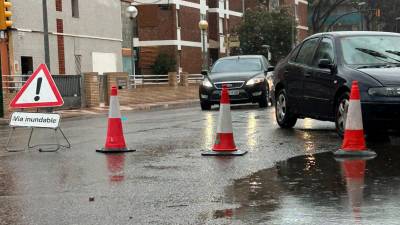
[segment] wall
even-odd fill
[[[121,10],[120,0],[79,0],[79,18],[72,18],[71,0],[62,0],[62,12],[57,12],[55,6],[55,1],[47,1],[48,9],[49,33],[56,32],[56,19],[62,19],[64,27],[64,53],[66,70],[66,74],[75,74],[76,72],[74,55],[82,55],[82,71],[92,71],[92,52],[100,52],[115,53],[117,56],[117,70],[122,70],[121,41],[122,41]],[[13,27],[17,29],[12,31],[12,35],[14,58],[10,60],[21,66],[20,56],[33,56],[34,67],[41,63],[44,63],[44,58],[42,14],[42,6],[41,1],[35,0],[12,0],[13,6],[13,19],[14,23]],[[59,60],[56,35],[50,34],[50,49],[51,71],[55,74],[59,73]],[[15,74],[20,74],[20,68],[19,67]],[[71,37],[71,35],[76,35],[79,37]]]

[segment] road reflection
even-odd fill
[[[211,148],[209,147],[213,145],[214,135],[214,122],[213,114],[210,112],[209,112],[205,114],[204,127],[204,135],[203,133],[204,139],[203,148],[206,149]]]
[[[254,150],[254,149],[257,144],[256,135],[256,131],[257,123],[256,116],[255,112],[251,112],[248,114],[247,125],[247,129],[246,133],[247,137],[247,144],[249,148],[249,150]]]
[[[397,163],[400,159],[400,152],[396,151],[396,146],[385,145],[374,147],[381,150],[376,158],[368,161],[362,160],[354,160],[336,161],[331,153],[326,153],[297,157],[277,163],[276,167],[260,171],[242,179],[236,180],[233,185],[226,187],[224,204],[240,205],[235,208],[221,209],[213,212],[214,218],[223,218],[231,220],[239,220],[251,224],[265,223],[271,224],[386,224],[397,221],[397,215],[400,208],[399,198],[400,194],[400,168]],[[311,146],[310,152],[314,151]],[[227,209],[229,213],[225,213]]]
[[[107,156],[106,154],[107,166],[109,173],[109,180],[111,184],[119,183],[123,181],[124,181],[125,176],[124,175],[125,154],[108,154]]]
[[[354,219],[355,219],[354,223],[361,224],[361,214],[360,214],[362,206],[363,198],[364,181],[366,164],[366,160],[345,160],[341,162],[342,176],[346,183],[346,187],[347,193],[349,200],[349,205],[353,214]]]

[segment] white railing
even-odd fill
[[[138,85],[168,85],[169,77],[168,75],[129,75],[130,81],[132,86],[136,87]],[[3,75],[3,90],[16,91],[20,90],[25,83],[28,79],[30,75]],[[189,74],[188,81],[190,83],[200,83],[203,79],[203,74]],[[178,73],[177,78],[177,82],[180,83],[180,76]]]
[[[3,84],[2,86],[4,90],[15,91],[19,91],[28,79],[30,75],[3,75]]]
[[[168,75],[129,75],[130,81],[132,86],[136,88],[137,85],[168,85],[169,77]],[[203,75],[199,74],[189,74],[188,81],[190,83],[200,83],[203,79]],[[177,82],[180,83],[181,79],[180,75],[178,73],[177,75]]]
[[[189,74],[188,81],[190,83],[200,83],[204,78],[205,77],[201,74]]]
[[[135,86],[138,85],[167,85],[169,80],[168,75],[129,75],[129,77],[131,84]]]

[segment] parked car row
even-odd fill
[[[227,84],[233,103],[258,102],[261,107],[267,107],[269,98],[273,100],[275,107],[276,120],[281,128],[292,128],[299,118],[310,118],[335,122],[337,133],[342,136],[344,132],[351,85],[353,80],[357,80],[359,84],[364,124],[365,131],[369,134],[381,133],[390,129],[400,130],[400,35],[396,33],[378,32],[330,32],[312,35],[295,47],[286,58],[280,61],[276,67],[271,77],[267,77],[268,72],[275,68],[262,56],[238,56],[221,58],[214,65],[209,74],[207,73],[199,89],[199,95],[202,109],[210,109],[212,104],[218,104],[220,90],[223,84]]]

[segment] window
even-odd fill
[[[381,35],[383,36],[355,36],[345,37],[340,40],[342,50],[345,63],[347,64],[354,65],[382,64],[399,63],[400,61],[400,38],[397,36]]]
[[[79,18],[79,0],[71,0],[72,13],[72,17],[77,18]]]
[[[310,39],[304,42],[296,59],[296,62],[302,64],[306,65],[310,65],[312,61],[314,51],[318,43],[318,38],[312,38],[314,39]]]
[[[238,58],[236,59],[225,59],[217,61],[215,65],[213,66],[212,71],[214,73],[237,72],[244,72],[257,71],[261,71],[263,70],[261,62],[262,61],[258,58]]]
[[[297,45],[296,47],[292,52],[290,56],[289,62],[290,61],[291,62],[294,62],[295,61],[301,46],[302,45]]]
[[[80,55],[75,55],[75,71],[77,75],[78,73],[78,75],[82,73],[81,66],[82,56]]]
[[[313,64],[314,66],[318,66],[319,60],[322,59],[327,59],[331,61],[329,62],[334,62],[334,54],[333,43],[331,39],[327,38],[323,38],[319,45],[318,50],[317,50],[315,55]]]
[[[21,56],[21,74],[24,75],[31,75],[33,72],[33,58],[30,56]],[[22,77],[23,81],[25,81],[29,78],[27,77]]]

